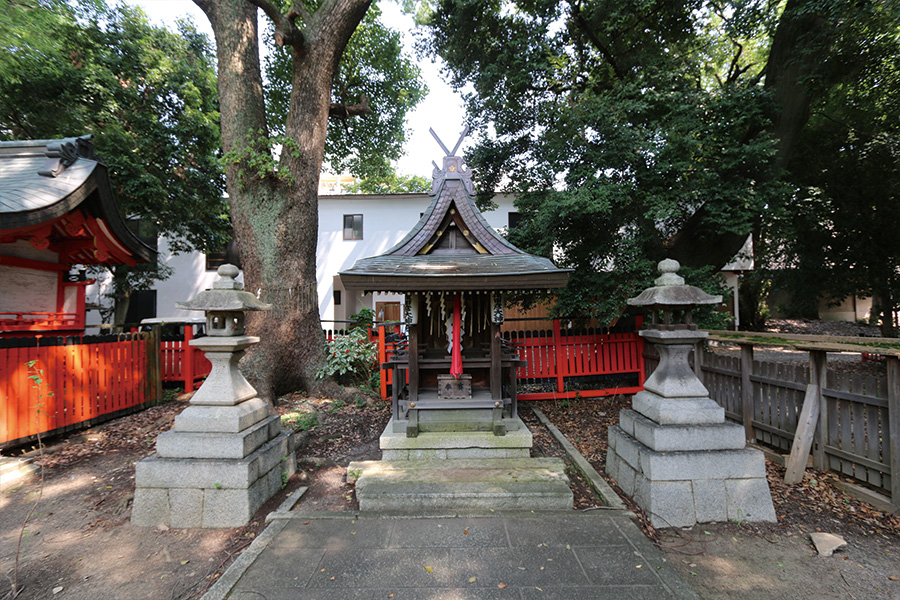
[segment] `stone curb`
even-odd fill
[[[207,592],[202,596],[201,600],[224,600],[231,592],[245,572],[276,537],[289,523],[285,520],[277,520],[268,524],[263,531],[251,544],[228,568],[225,572]]]
[[[534,413],[540,421],[560,444],[577,469],[588,481],[590,486],[605,504],[612,509],[623,510],[631,516],[635,516],[616,493],[571,443],[549,420],[537,407],[531,407]]]

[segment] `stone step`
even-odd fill
[[[548,510],[571,509],[573,498],[562,460],[555,458],[509,458],[505,459],[474,459],[363,461],[350,463],[347,477],[357,477],[356,494],[362,511],[387,511],[410,512],[437,509],[493,509]]]

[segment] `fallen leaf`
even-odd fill
[[[635,569],[636,568],[642,568],[643,565],[636,565]]]
[[[894,576],[888,576],[888,579],[892,581],[900,581],[900,577]]]
[[[185,565],[189,563],[190,562],[189,558],[188,560],[184,560],[180,561],[181,566],[182,565]]]
[[[507,587],[508,586],[504,583],[500,583],[496,586],[500,589],[503,589]]]
[[[465,536],[469,534],[469,531],[467,527],[466,530],[465,528],[463,532]]]
[[[434,569],[430,566],[425,566],[424,568],[427,572],[432,573],[434,572]]]
[[[334,581],[335,580],[335,576],[332,576],[330,579],[330,581]]]
[[[474,583],[477,581],[477,577],[473,576],[468,579],[469,584],[470,583]]]

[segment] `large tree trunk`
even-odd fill
[[[262,339],[245,360],[247,375],[261,395],[273,401],[280,395],[301,389],[314,390],[317,384],[315,373],[323,361],[324,337],[319,320],[316,272],[318,216],[317,191],[323,157],[334,70],[352,33],[368,8],[368,0],[326,1],[293,39],[293,92],[286,133],[297,145],[283,150],[277,174],[259,177],[244,155],[227,167],[227,183],[232,219],[244,269],[245,288],[272,305],[272,310],[248,318],[248,331]],[[251,142],[268,136],[258,48],[257,7],[246,0],[194,0],[208,15],[216,37],[222,137],[224,153],[245,149],[255,152],[267,152],[266,147]]]

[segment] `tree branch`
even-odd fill
[[[286,45],[299,48],[306,42],[303,34],[298,27],[294,24],[294,20],[299,13],[292,16],[294,9],[287,15],[282,14],[278,7],[270,0],[247,0],[253,5],[261,9],[269,18],[275,26],[274,40],[277,46],[282,47]]]
[[[585,19],[577,2],[570,2],[572,13],[579,28],[589,41],[600,53],[611,67],[619,80],[624,80],[625,74],[620,68],[611,52],[605,46],[596,36],[591,29]]]
[[[331,103],[329,111],[329,117],[345,119],[351,117],[368,115],[374,113],[369,104],[369,100],[366,95],[362,95],[359,104],[354,105],[350,105],[338,103]]]
[[[296,0],[293,5],[293,7],[286,17],[292,20],[298,16],[299,16],[304,23],[309,23],[312,18],[312,12],[311,14],[302,0]]]

